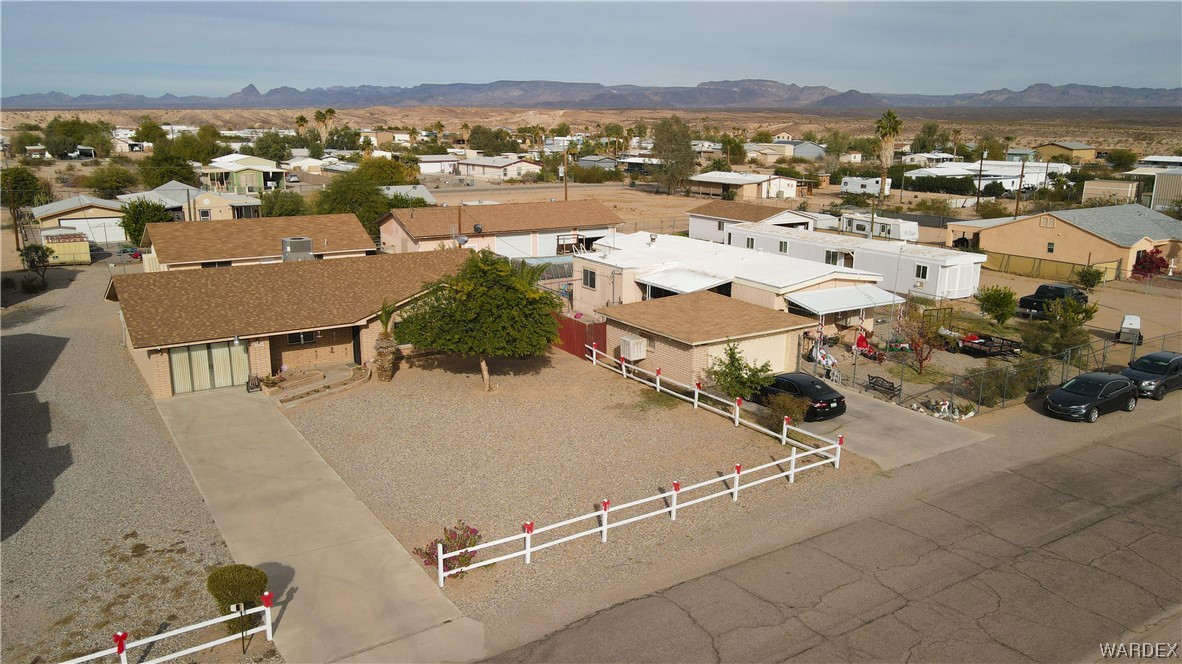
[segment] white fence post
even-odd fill
[[[740,484],[741,464],[735,464],[735,472],[734,487],[732,491],[732,500],[737,502],[738,498],[739,486]]]
[[[699,393],[701,389],[701,382],[695,382],[694,387],[693,407],[696,409],[698,408],[699,400]]]
[[[627,364],[625,360],[622,355],[619,358],[620,370],[623,377],[628,377],[627,368]]]
[[[601,541],[606,543],[607,539],[608,519],[608,513],[610,505],[610,500],[605,498],[602,502],[602,528]]]
[[[440,588],[444,588],[444,555],[442,542],[437,542],[437,566],[438,584]]]
[[[523,529],[525,533],[525,554],[524,556],[526,564],[531,564],[532,535],[534,528],[534,523],[530,521],[523,524]]]
[[[790,417],[786,415],[783,419],[781,437],[781,445],[783,446],[787,444],[788,434],[788,426],[790,421]]]
[[[117,649],[121,664],[128,664],[128,659],[125,650],[126,646],[125,645],[128,638],[128,632],[117,632],[112,637]]]
[[[734,426],[738,427],[740,417],[739,413],[742,402],[742,397],[736,397],[734,407],[733,420],[734,418]]]
[[[597,342],[592,342],[592,361],[594,366],[597,366],[597,352],[598,354]]]
[[[661,392],[661,368],[657,366],[655,374],[655,387],[657,392]]]
[[[835,460],[834,464],[835,470],[840,468],[840,457],[842,448],[844,444],[844,434],[840,434],[838,437],[838,446],[836,450]]]
[[[794,445],[791,449],[790,464],[789,478],[790,484],[795,482],[796,465],[797,449]]]
[[[677,497],[681,487],[679,481],[672,481],[673,491],[671,506],[671,520],[676,521],[677,503]]]
[[[273,634],[272,613],[271,608],[273,604],[273,593],[266,591],[261,595],[261,601],[264,607],[264,617],[266,629],[267,641],[273,641]]]

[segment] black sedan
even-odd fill
[[[767,399],[776,394],[781,394],[809,399],[810,404],[804,420],[809,421],[823,420],[842,415],[846,410],[845,398],[832,387],[815,377],[804,372],[789,372],[775,375],[771,385],[762,389],[755,401],[766,406]]]
[[[1133,411],[1137,404],[1137,387],[1130,379],[1122,375],[1100,372],[1079,375],[1065,383],[1045,398],[1042,408],[1046,414],[1055,417],[1092,423],[1096,421],[1100,414],[1118,409]]]
[[[1167,351],[1160,351],[1147,354],[1130,363],[1128,367],[1120,373],[1137,384],[1139,393],[1160,401],[1166,393],[1172,390],[1182,388],[1182,353]]]

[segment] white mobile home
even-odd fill
[[[732,201],[713,201],[688,211],[689,234],[691,238],[726,244],[727,229],[734,224],[756,222],[779,226],[801,227],[811,230],[819,218],[837,219],[824,214],[802,212],[774,206]]]
[[[978,291],[981,265],[986,261],[986,255],[901,242],[887,242],[867,238],[819,233],[798,229],[771,227],[757,222],[734,225],[731,230],[731,245],[769,253],[774,253],[883,275],[882,288],[897,293],[916,293],[930,297],[956,299],[972,296]]]
[[[830,218],[821,220],[815,225],[815,229],[824,230],[838,230],[844,232],[856,234],[866,237],[874,237],[891,240],[918,241],[919,237],[918,222],[884,217],[875,217],[872,222],[870,215],[853,213],[844,215],[839,219]]]
[[[880,190],[882,178],[843,177],[840,191],[843,193],[864,193],[877,196]],[[889,194],[891,189],[891,181],[888,177],[886,184],[885,194]]]

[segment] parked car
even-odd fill
[[[1072,298],[1084,304],[1088,304],[1088,295],[1075,286],[1067,284],[1044,284],[1039,286],[1034,294],[1020,298],[1017,311],[1028,316],[1045,316],[1046,305],[1050,302],[1065,298]]]
[[[801,372],[788,372],[775,375],[772,384],[762,389],[753,401],[762,405],[767,405],[767,401],[772,395],[779,394],[806,398],[811,402],[804,420],[809,421],[823,420],[842,415],[846,410],[845,398],[828,384],[811,375]]]
[[[122,246],[116,251],[116,256],[121,257],[125,257],[131,260],[140,260],[142,256],[138,248],[131,246]]]
[[[1145,355],[1128,364],[1128,368],[1122,370],[1121,374],[1134,382],[1137,386],[1139,394],[1161,401],[1169,391],[1182,388],[1182,353],[1167,351],[1159,351]]]
[[[300,182],[300,178],[295,174],[288,174],[286,177],[286,181],[290,183],[296,183]]]
[[[1101,372],[1096,372],[1079,375],[1066,382],[1044,399],[1043,408],[1045,414],[1055,417],[1092,423],[1096,421],[1100,414],[1120,409],[1130,412],[1136,409],[1138,388],[1133,381],[1123,375]]]

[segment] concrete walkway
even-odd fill
[[[280,653],[290,663],[336,662],[418,662],[469,661],[483,656],[483,625],[468,619],[441,593],[421,567],[267,398],[236,388],[187,395],[158,402],[159,410],[198,486],[235,560],[265,569],[277,601],[275,640]]]

